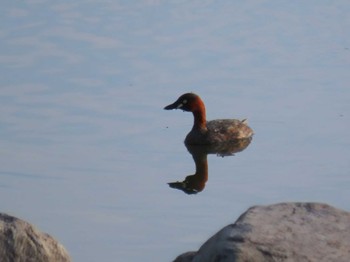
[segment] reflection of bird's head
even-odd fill
[[[202,191],[204,187],[200,189],[194,188],[188,185],[188,184],[185,179],[185,181],[181,182],[171,182],[167,184],[172,188],[178,189],[183,191],[184,193],[189,194],[196,194],[201,191]]]

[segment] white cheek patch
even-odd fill
[[[188,100],[187,102],[187,99],[185,99],[181,102],[183,103],[181,103],[175,108],[180,109],[186,104],[187,104]]]

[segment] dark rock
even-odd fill
[[[67,252],[63,246],[50,236],[48,234],[40,232],[34,227],[28,223],[22,220],[0,212],[0,258],[1,262],[67,262],[71,261]]]
[[[313,262],[325,261],[330,262],[346,262],[350,261],[350,213],[335,208],[325,204],[311,203],[282,203],[280,204],[265,206],[256,206],[249,209],[233,224],[227,226],[222,229],[202,245],[198,252],[189,252],[179,256],[175,261],[180,262],[271,262],[292,262],[296,261],[300,262],[304,261]]]

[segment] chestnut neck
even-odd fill
[[[194,122],[193,129],[206,129],[206,111],[205,106],[203,102],[199,97],[196,101],[195,106],[192,111],[194,118]]]
[[[205,187],[205,185],[208,179],[208,166],[207,155],[205,154],[202,156],[193,156],[193,157],[195,161],[196,168],[196,172],[193,176],[193,181],[195,186],[198,191],[202,191]]]

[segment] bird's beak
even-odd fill
[[[181,109],[183,105],[183,104],[178,102],[178,101],[175,102],[163,108],[166,110],[179,109]]]

